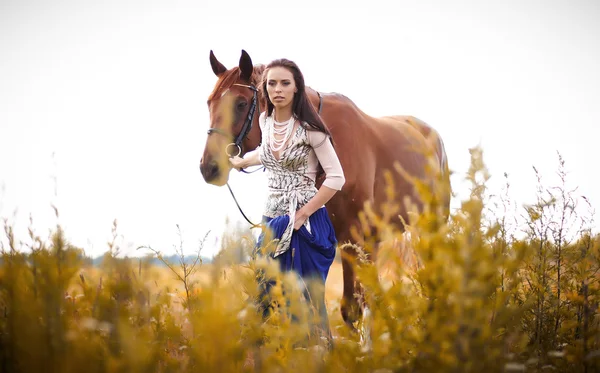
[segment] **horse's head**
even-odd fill
[[[261,98],[258,90],[263,66],[254,67],[250,57],[243,49],[239,62],[239,66],[228,69],[218,61],[211,49],[210,54],[210,63],[213,71],[218,79],[207,101],[210,118],[210,125],[203,155],[200,164],[200,171],[205,181],[210,184],[221,186],[227,184],[230,168],[228,158],[237,155],[242,156],[247,152],[256,148],[260,144],[261,135],[258,120],[260,114]]]

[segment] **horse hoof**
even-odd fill
[[[348,304],[342,300],[342,303],[340,309],[341,314],[343,319],[345,323],[353,333],[358,333],[359,331],[356,325],[359,320],[363,317],[361,307],[357,304]]]
[[[360,337],[361,351],[364,353],[371,351],[372,347],[371,330],[371,313],[370,308],[366,307],[363,313],[362,322],[360,333]]]

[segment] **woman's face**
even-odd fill
[[[276,109],[282,109],[292,105],[295,93],[297,89],[292,72],[283,67],[274,67],[268,70],[266,79],[267,91],[270,101],[272,102]]]

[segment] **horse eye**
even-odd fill
[[[237,103],[237,110],[241,111],[242,110],[247,106],[247,103],[244,101]]]

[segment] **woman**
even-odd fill
[[[337,240],[330,220],[325,205],[345,183],[343,171],[330,138],[330,133],[308,99],[303,75],[295,63],[286,59],[278,59],[268,64],[263,73],[262,91],[267,103],[267,110],[261,113],[259,121],[262,134],[262,143],[255,151],[247,153],[244,158],[234,157],[230,159],[231,166],[238,170],[255,165],[264,165],[267,173],[269,191],[262,219],[278,241],[272,256],[280,265],[282,271],[296,271],[308,286],[315,280],[324,288],[329,269],[334,259]],[[323,292],[308,294],[321,318],[321,326],[327,338],[331,338]],[[315,181],[319,164],[327,176],[318,191],[315,185]],[[259,248],[264,237],[264,232],[259,239]],[[272,283],[267,283],[266,293]]]

